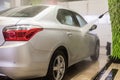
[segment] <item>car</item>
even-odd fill
[[[97,35],[91,33],[92,30],[96,29],[97,25],[87,23],[85,19],[79,14],[67,8],[62,7],[57,5],[33,5],[29,6],[25,6],[13,8],[6,10],[0,12],[0,73],[5,75],[13,79],[24,79],[29,78],[42,77],[46,76],[47,80],[62,80],[65,74],[67,68],[83,60],[88,57],[89,57],[94,61],[98,60],[99,56],[100,41]]]

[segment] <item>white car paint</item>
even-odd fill
[[[67,9],[59,6],[50,6],[44,10],[37,15],[33,17],[26,17],[28,18],[22,17],[5,17],[1,16],[0,19],[0,63],[0,73],[2,73],[14,79],[20,78],[35,77],[41,77],[46,76],[51,58],[55,50],[61,46],[63,46],[66,48],[68,55],[68,67],[84,59],[85,58],[90,56],[93,55],[95,49],[96,43],[99,40],[97,36],[89,33],[89,29],[91,28],[92,24],[88,24],[80,28],[81,27],[72,26],[71,28],[70,26],[61,24],[56,18],[57,14],[57,11],[60,9]],[[37,33],[28,41],[5,41],[3,33],[3,29],[8,26],[8,27],[12,25],[17,26],[17,25],[21,25],[23,24],[27,24],[31,25],[26,27],[28,27],[32,26],[32,28],[37,27],[43,28],[43,30]]]

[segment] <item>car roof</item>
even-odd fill
[[[22,7],[27,7],[38,6],[42,6],[51,7],[55,7],[64,9],[71,10],[69,8],[61,6],[62,5],[55,5],[43,4],[36,4],[38,5],[33,5],[21,6]],[[71,11],[73,11],[72,9]]]

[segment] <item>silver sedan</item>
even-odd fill
[[[92,60],[97,60],[99,56],[99,45],[100,47],[99,38],[95,35],[90,33],[90,31],[94,30],[98,26],[88,24],[84,19],[84,18],[77,13],[66,8],[54,5],[39,5],[35,6],[26,6],[8,9],[0,12],[0,73],[9,76],[10,78],[17,79],[40,77],[46,76],[47,80],[62,80],[64,76],[66,69],[72,65],[90,56]]]

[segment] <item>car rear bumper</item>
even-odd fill
[[[40,71],[36,71],[38,70],[36,69],[31,69],[29,65],[28,67],[2,67],[1,66],[0,71],[3,77],[4,76],[8,76],[9,78],[16,79],[24,79],[29,78],[42,77],[46,75],[45,70],[46,72],[45,67],[44,69],[42,65],[41,68],[38,69]]]
[[[45,76],[47,73],[47,71],[49,63],[49,51],[39,50],[37,51],[33,49],[35,48],[31,47],[31,44],[27,42],[25,42],[13,43],[11,46],[11,43],[7,42],[9,43],[5,43],[3,47],[2,45],[0,48],[0,73],[4,74],[9,77],[14,79],[25,78]]]

